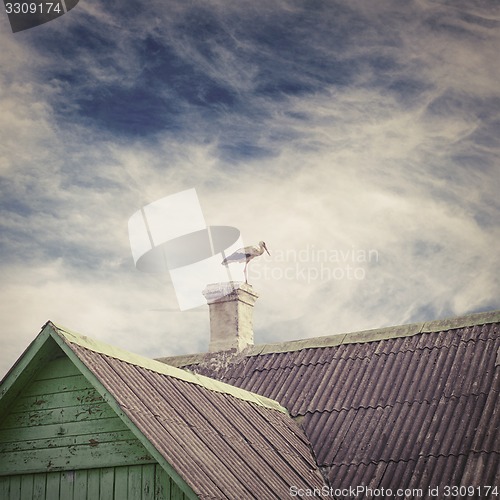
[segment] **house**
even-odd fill
[[[80,499],[271,498],[307,497],[352,498],[497,498],[500,494],[500,367],[499,311],[475,314],[459,318],[273,344],[253,345],[252,312],[258,294],[248,285],[218,284],[204,290],[210,309],[211,336],[208,353],[152,360],[103,344],[49,322],[7,375],[0,388],[0,498]]]
[[[0,460],[0,498],[4,500],[17,498],[58,499],[118,499],[251,498],[278,498],[286,495],[293,484],[307,489],[322,487],[324,482],[302,430],[283,407],[274,401],[235,387],[117,349],[63,329],[49,322],[6,377],[1,389]]]

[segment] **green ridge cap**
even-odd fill
[[[196,384],[208,390],[227,394],[239,399],[288,414],[288,411],[276,401],[228,384],[169,365],[156,360],[144,357],[80,334],[75,333],[61,326],[56,325],[49,321],[46,326],[50,327],[55,333],[60,338],[66,343],[75,344],[94,352],[106,355],[119,360],[171,377],[190,383]]]
[[[348,333],[344,333],[321,337],[270,344],[258,345],[251,347],[245,352],[245,356],[253,356],[264,354],[295,351],[312,348],[333,347],[343,344],[362,343],[412,336],[421,333],[431,333],[485,324],[500,322],[500,310],[476,313],[465,316],[444,319],[368,330]]]
[[[242,352],[239,356],[250,357],[266,354],[290,352],[299,350],[339,346],[343,344],[364,343],[412,336],[422,333],[431,333],[480,325],[500,322],[500,310],[475,313],[469,315],[417,323],[380,328],[348,333],[342,333],[326,336],[268,344],[250,346]],[[157,358],[163,363],[178,367],[195,365],[207,360],[221,353],[199,353],[195,354]]]

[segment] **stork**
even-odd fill
[[[224,259],[221,264],[227,266],[231,263],[238,262],[240,263],[245,262],[244,272],[245,278],[245,283],[249,284],[248,283],[247,272],[247,266],[250,261],[254,258],[261,255],[266,251],[270,255],[265,243],[266,242],[260,241],[258,245],[254,245],[246,247],[239,249],[229,256]]]

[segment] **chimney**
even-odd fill
[[[253,290],[252,286],[245,283],[231,281],[231,282],[208,284],[203,293],[209,306],[210,324],[210,335],[209,352],[214,352],[235,349],[239,352],[253,344],[253,308],[258,296]]]

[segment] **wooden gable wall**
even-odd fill
[[[111,467],[42,473],[4,476],[0,476],[0,499],[5,500],[149,500],[187,500],[187,498],[165,471],[157,464],[147,464],[129,466]]]
[[[151,500],[186,499],[185,495],[85,377],[59,348],[55,348],[54,353],[34,375],[0,417],[0,500],[81,500]]]
[[[22,392],[0,424],[0,459],[1,467],[0,476],[10,473],[43,472],[93,467],[104,467],[155,462],[143,446],[122,421],[66,356],[62,356],[52,360],[39,370],[34,379]]]

